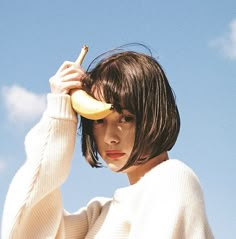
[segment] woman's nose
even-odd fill
[[[112,124],[113,125],[107,125],[106,128],[104,138],[104,142],[107,144],[116,144],[120,142],[119,132],[119,128],[116,126]]]

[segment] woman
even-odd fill
[[[168,159],[168,151],[174,146],[179,132],[180,122],[179,115],[174,96],[165,74],[160,65],[153,57],[144,54],[131,51],[121,51],[113,54],[103,59],[94,67],[86,72],[80,67],[72,62],[65,62],[50,80],[51,92],[48,96],[48,103],[47,108],[40,122],[28,133],[25,143],[27,160],[14,177],[8,192],[4,210],[2,233],[2,238],[41,238],[71,238],[82,239],[99,238],[106,239],[127,238],[131,239],[174,238],[186,239],[195,238],[213,238],[207,219],[202,191],[198,179],[192,170],[182,162]],[[102,119],[97,120],[81,119],[82,135],[82,151],[84,156],[93,167],[100,167],[99,155],[112,171],[126,173],[129,179],[130,186],[116,190],[112,198],[95,198],[90,201],[87,206],[72,214],[67,213],[63,208],[60,191],[60,187],[68,176],[75,143],[77,124],[77,116],[71,105],[70,91],[81,88],[99,100],[111,103],[114,109],[111,114]]]

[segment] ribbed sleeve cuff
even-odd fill
[[[49,93],[47,96],[47,107],[45,113],[48,116],[54,118],[70,120],[71,120],[77,123],[78,119],[76,112],[73,109],[71,103],[71,99],[70,95],[60,94],[53,94]]]

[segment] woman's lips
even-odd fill
[[[121,151],[115,150],[107,150],[106,153],[107,157],[114,159],[120,158],[121,157],[125,155],[126,154]]]

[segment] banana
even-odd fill
[[[111,113],[113,108],[112,104],[110,104],[100,101],[96,100],[96,99],[89,95],[84,91],[80,89],[78,90],[73,90],[71,93],[71,100],[73,109],[82,116],[89,119],[94,120],[102,119]],[[80,65],[82,64],[84,58],[88,51],[88,46],[84,45],[81,50],[80,54],[75,62],[75,64]]]
[[[88,46],[87,45],[83,45],[81,49],[81,51],[78,57],[75,62],[77,65],[82,65],[82,63],[88,51]]]
[[[99,101],[94,98],[86,93],[85,91],[81,90],[76,90],[71,94],[72,106],[75,111],[82,116],[88,119],[95,120],[101,119],[106,117],[107,116],[111,113],[112,113],[113,105],[105,102]]]

